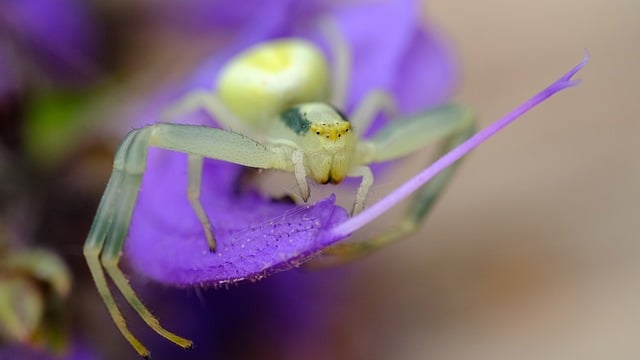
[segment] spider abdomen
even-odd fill
[[[255,46],[239,54],[221,70],[217,83],[220,99],[237,117],[263,130],[269,127],[269,122],[276,118],[287,108],[295,104],[326,99],[328,94],[328,67],[325,57],[315,45],[304,40],[296,39],[285,39]]]

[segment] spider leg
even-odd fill
[[[195,90],[188,93],[174,104],[168,107],[162,115],[163,119],[170,122],[175,119],[200,109],[204,110],[224,128],[246,133],[250,133],[251,129],[239,118],[221,101],[216,92],[212,91],[199,90]]]
[[[108,286],[99,258],[100,253],[102,250],[106,236],[109,231],[109,226],[115,214],[115,209],[118,198],[118,189],[123,176],[121,170],[113,170],[105,192],[102,198],[90,232],[84,246],[83,252],[91,274],[93,278],[99,293],[103,300],[116,326],[125,338],[142,357],[148,358],[150,354],[147,348],[129,331],[124,318],[118,307]]]
[[[241,135],[227,131],[199,126],[172,124],[156,124],[130,132],[119,148],[115,158],[112,173],[84,247],[84,254],[99,292],[118,329],[139,354],[144,357],[149,357],[149,350],[128,330],[125,320],[117,306],[108,286],[103,270],[104,268],[126,300],[149,326],[162,336],[182,347],[187,348],[192,347],[192,342],[176,335],[163,328],[141,301],[118,266],[136,202],[146,164],[147,148],[151,146],[182,152],[190,155],[191,178],[188,193],[193,193],[201,181],[192,179],[200,174],[202,157],[207,157],[228,161],[242,165],[260,168],[274,168],[291,171],[292,165],[286,154],[277,147],[271,148]]]
[[[450,105],[433,110],[423,115],[400,120],[389,125],[373,138],[372,143],[367,147],[373,154],[368,155],[372,161],[385,160],[390,158],[402,156],[422,146],[435,141],[439,138],[444,138],[438,149],[435,159],[443,155],[473,135],[475,128],[473,118],[468,110],[454,105]],[[460,162],[460,160],[440,173],[416,192],[411,201],[401,221],[380,234],[361,242],[338,244],[324,251],[324,254],[333,256],[332,263],[352,261],[386,246],[415,232],[446,187]],[[414,134],[424,134],[421,140],[419,135]]]
[[[327,41],[333,58],[331,85],[331,90],[329,103],[339,109],[344,109],[346,105],[351,67],[351,53],[348,45],[335,20],[331,18],[327,17],[321,20],[319,24],[320,31]]]
[[[307,179],[307,173],[306,169],[304,165],[304,152],[300,150],[295,150],[292,155],[292,160],[294,167],[294,173],[302,199],[306,203],[310,196],[310,191]]]
[[[377,89],[367,93],[363,100],[359,103],[357,107],[351,115],[349,120],[360,135],[364,135],[369,128],[377,113],[382,112],[390,118],[394,117],[396,110],[396,106],[395,99],[387,92],[381,89]]]
[[[333,58],[331,85],[331,90],[329,103],[338,109],[345,109],[349,87],[349,81],[351,74],[351,69],[352,55],[348,44],[335,20],[327,17],[321,20],[319,26],[320,30],[327,41]],[[388,115],[394,114],[396,110],[396,106],[394,98],[385,91],[379,89],[370,91],[360,103],[349,119],[362,135],[368,129],[371,122],[378,111],[382,111]]]
[[[361,183],[358,189],[356,194],[356,198],[351,212],[351,216],[358,214],[364,207],[364,202],[367,196],[369,190],[374,180],[372,172],[368,166],[358,166],[351,169],[347,175],[349,177],[361,177],[362,179]]]
[[[210,251],[214,252],[216,247],[215,238],[212,232],[210,221],[200,201],[201,185],[203,162],[203,158],[204,157],[192,154],[188,154],[188,182],[187,197],[203,228],[209,247]]]
[[[184,347],[189,347],[191,342],[171,333],[160,326],[158,322],[140,302],[117,266],[124,239],[128,230],[128,225],[135,202],[142,174],[138,173],[127,164],[130,160],[130,149],[139,133],[134,131],[127,136],[120,147],[114,161],[114,168],[103,196],[91,229],[84,246],[84,254],[100,295],[105,303],[110,314],[121,333],[140,355],[144,357],[149,357],[149,351],[128,329],[125,320],[117,306],[113,297],[108,287],[102,265],[114,280],[121,291],[125,290],[128,295],[126,300],[136,304],[136,309],[151,326],[162,335]],[[102,252],[102,259],[98,258]]]

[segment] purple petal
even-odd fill
[[[440,172],[458,160],[525,113],[556,93],[567,88],[577,85],[580,82],[570,79],[585,66],[589,58],[588,53],[582,61],[559,79],[527,101],[494,123],[477,133],[462,144],[455,148],[432,164],[427,168],[382,199],[358,215],[330,230],[338,241],[369,223],[415,191]]]
[[[207,213],[211,214],[219,246],[215,254],[210,252],[198,223],[184,220],[182,228],[167,228],[160,222],[156,223],[148,222],[142,226],[136,226],[131,236],[144,236],[144,232],[166,230],[157,234],[154,243],[157,251],[151,251],[144,242],[131,242],[127,248],[128,256],[148,265],[144,270],[145,274],[156,279],[175,284],[211,283],[222,284],[248,279],[258,279],[270,274],[295,267],[321,249],[327,246],[330,239],[324,237],[330,228],[347,219],[348,215],[344,209],[334,206],[334,199],[330,198],[319,202],[315,206],[297,207],[293,209],[288,204],[272,204],[255,194],[248,194],[239,198],[217,197],[215,204],[208,202]],[[169,258],[170,262],[164,263],[158,262],[157,256],[161,250],[164,259]],[[206,170],[216,170],[215,164],[210,164]],[[210,194],[220,192],[211,190]],[[194,227],[200,231],[193,232]]]
[[[329,229],[347,219],[346,211],[334,205],[332,196],[312,206],[298,206],[286,203],[278,203],[250,191],[238,192],[236,183],[245,168],[214,160],[205,161],[201,199],[206,212],[210,216],[219,247],[215,254],[209,253],[202,229],[186,197],[186,156],[153,148],[149,153],[148,164],[126,244],[125,254],[136,270],[146,276],[160,282],[181,285],[204,283],[217,284],[256,278],[297,265],[315,255],[336,238],[326,238]],[[416,92],[422,92],[423,106],[428,106],[444,96],[433,91],[438,85],[451,89],[453,67],[444,65],[449,57],[444,54],[441,45],[419,29],[415,0],[368,3],[345,10],[337,9],[334,13],[354,53],[352,88],[349,95],[352,103],[368,90],[382,87],[394,91],[395,81],[408,81],[411,73],[445,73],[428,85],[410,82]],[[292,24],[285,8],[274,5],[269,14],[238,34],[234,45],[203,65],[178,93],[173,90],[152,100],[134,121],[138,125],[153,123],[163,109],[180,94],[194,88],[210,88],[221,65],[232,54],[252,43],[277,36],[300,36],[311,38],[311,33],[298,24],[313,24],[318,18],[299,19]],[[401,104],[418,105],[417,95],[407,89],[397,95]],[[201,111],[180,121],[195,124],[211,124],[211,120]],[[367,21],[376,23],[390,31],[371,34]],[[425,56],[425,59],[405,60],[404,56]],[[432,70],[424,71],[424,66],[434,66]],[[397,80],[394,74],[400,74],[401,80]],[[420,75],[420,80],[431,81]]]
[[[398,73],[391,86],[392,92],[396,95],[399,109],[407,113],[415,113],[423,110],[449,101],[453,95],[458,82],[458,73],[457,65],[447,44],[439,34],[434,31],[419,31],[414,29],[410,42],[396,68]]]
[[[447,45],[432,31],[426,31],[421,24],[419,4],[413,0],[400,0],[391,2],[376,2],[346,9],[337,12],[336,17],[343,33],[350,44],[354,64],[350,80],[349,107],[353,108],[367,92],[377,88],[389,90],[395,95],[401,113],[415,112],[441,103],[449,99],[457,80],[457,69]]]
[[[273,9],[281,9],[281,15],[288,15],[292,22],[302,18],[307,18],[311,15],[318,13],[328,5],[329,1],[317,0],[307,0],[302,2],[295,0],[246,0],[242,1],[232,0],[184,0],[179,2],[164,2],[148,4],[146,11],[152,18],[164,27],[174,27],[178,31],[197,33],[225,30],[232,31],[250,27],[254,24],[262,22],[273,15]]]

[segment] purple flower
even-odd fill
[[[42,74],[59,82],[75,84],[92,78],[96,73],[95,63],[97,50],[97,32],[88,10],[83,2],[76,0],[5,0],[0,3],[0,96],[6,92],[15,90],[22,86],[23,77],[31,76],[30,81],[41,81]]]
[[[346,210],[335,206],[332,196],[312,206],[277,203],[253,191],[236,194],[238,178],[243,171],[242,167],[219,161],[209,160],[205,162],[201,200],[212,221],[219,246],[215,254],[209,253],[201,227],[186,197],[186,159],[184,155],[151,148],[142,186],[126,244],[125,254],[139,272],[158,281],[178,285],[233,282],[248,278],[253,279],[296,266],[326,246],[329,239],[324,237],[330,228],[348,218]],[[455,83],[455,69],[442,41],[420,26],[416,2],[411,0],[370,3],[332,9],[328,14],[336,19],[352,50],[354,64],[348,103],[350,109],[369,90],[376,88],[389,89],[397,96],[401,112],[407,112],[441,103],[450,97]],[[136,116],[136,125],[142,125],[153,122],[167,105],[186,92],[195,88],[210,88],[221,65],[233,54],[251,44],[275,37],[294,36],[318,39],[317,29],[311,25],[323,15],[307,12],[306,18],[292,16],[301,13],[299,7],[287,7],[285,2],[275,2],[269,7],[264,7],[260,17],[237,35],[237,42],[197,70],[179,91],[170,90],[147,104]],[[182,120],[190,123],[211,124],[212,120],[201,113]],[[371,28],[371,21],[379,25]]]
[[[346,211],[335,205],[332,196],[313,205],[295,205],[271,200],[255,191],[239,189],[238,183],[243,167],[215,160],[207,160],[204,167],[201,201],[212,222],[218,245],[217,253],[210,253],[200,225],[187,199],[186,156],[158,149],[150,150],[145,174],[125,248],[125,255],[138,272],[159,282],[183,286],[198,284],[225,284],[247,279],[254,279],[297,266],[371,221],[443,168],[450,164],[498,130],[494,127],[474,137],[385,199],[351,220]],[[351,109],[367,91],[379,88],[390,90],[398,101],[400,113],[408,113],[438,105],[449,100],[456,83],[456,71],[445,45],[434,33],[420,26],[416,2],[412,0],[364,3],[346,7],[326,7],[326,13],[300,12],[300,7],[288,7],[288,1],[270,3],[262,9],[261,16],[247,23],[247,27],[237,34],[235,43],[201,66],[190,79],[177,89],[169,89],[145,104],[135,117],[136,126],[154,122],[167,105],[194,88],[210,88],[220,67],[229,57],[251,44],[267,39],[284,36],[300,36],[320,42],[317,30],[311,25],[321,16],[328,15],[336,19],[352,50],[354,67],[351,76],[347,110]],[[568,75],[498,124],[503,126],[550,95],[573,84]],[[180,120],[196,124],[212,124],[212,120],[201,112]],[[385,120],[379,119],[376,128]]]

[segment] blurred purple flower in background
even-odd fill
[[[27,114],[34,109],[34,99],[44,92],[56,93],[88,85],[98,78],[97,63],[99,50],[98,27],[86,3],[75,0],[2,0],[0,5],[0,283],[2,290],[0,305],[0,359],[96,359],[91,351],[79,340],[69,334],[68,318],[69,288],[72,280],[70,274],[57,274],[50,260],[63,252],[49,243],[43,246],[47,250],[38,250],[37,245],[46,242],[37,238],[37,227],[41,220],[39,216],[46,203],[38,189],[31,188],[39,181],[46,182],[49,174],[33,165],[32,158],[25,154],[24,140]],[[44,280],[50,277],[62,277],[67,285],[64,294],[52,290],[55,286]],[[23,259],[37,255],[40,260],[32,262],[34,267],[15,265],[19,256]],[[60,267],[66,267],[66,260],[60,259]],[[7,312],[14,316],[8,321]]]
[[[209,252],[201,227],[186,197],[186,155],[151,148],[144,178],[125,249],[125,255],[138,272],[157,281],[173,285],[219,284],[247,279],[256,279],[274,272],[294,267],[326,247],[332,239],[323,236],[331,226],[346,219],[346,211],[334,205],[332,197],[313,206],[302,206],[275,202],[253,191],[239,190],[238,183],[243,167],[211,159],[205,162],[201,200],[212,222],[220,246],[214,255]],[[412,0],[402,0],[331,7],[325,6],[327,12],[317,12],[320,3],[267,2],[236,36],[234,44],[197,70],[179,91],[171,90],[148,103],[133,116],[136,127],[155,122],[168,105],[190,90],[212,87],[220,66],[233,54],[251,44],[276,37],[293,36],[308,38],[323,46],[316,24],[325,15],[336,20],[353,54],[348,103],[349,110],[369,91],[378,88],[389,90],[398,101],[401,114],[431,107],[450,99],[456,79],[455,65],[443,41],[420,23],[418,4]],[[193,124],[212,124],[212,120],[202,112],[181,120]]]
[[[97,27],[85,3],[77,0],[5,0],[0,3],[0,97],[9,92],[18,90],[29,82],[41,82],[45,80],[68,85],[83,84],[94,78],[97,73],[96,64],[99,49]]]

